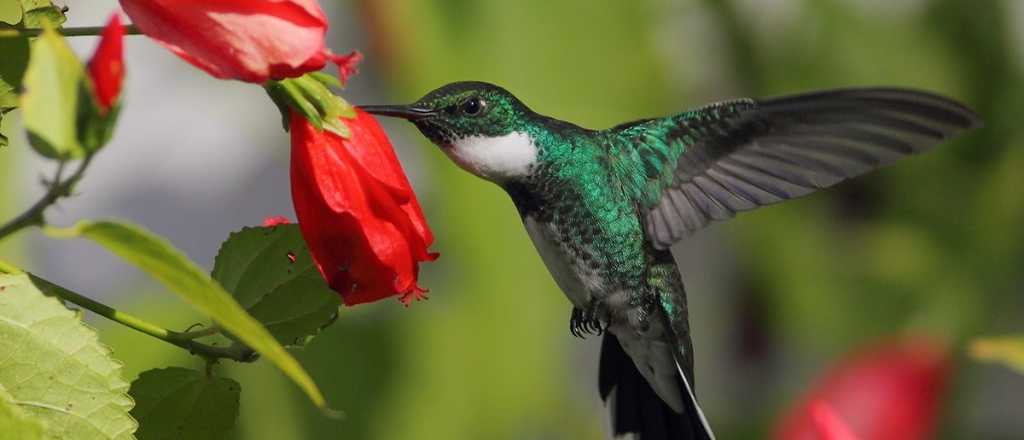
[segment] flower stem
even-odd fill
[[[213,325],[199,330],[191,331],[180,332],[177,336],[183,339],[195,339],[203,337],[210,336],[217,334],[221,332],[221,328],[217,325]]]
[[[198,342],[193,339],[207,335],[199,332],[212,334],[210,330],[202,330],[198,332],[184,333],[165,329],[133,315],[118,310],[65,288],[50,282],[31,273],[26,273],[35,285],[43,291],[84,308],[113,321],[137,331],[187,350],[191,353],[212,360],[225,358],[241,362],[251,362],[254,358],[247,350],[235,345],[228,347],[218,347]]]
[[[105,28],[101,26],[87,26],[83,27],[64,27],[56,29],[60,34],[66,36],[99,36]],[[42,34],[43,29],[37,28],[28,28],[26,29],[14,28],[0,30],[0,38],[35,37]],[[124,32],[129,35],[138,35],[143,33],[134,25],[127,25]]]
[[[44,211],[60,199],[69,195],[74,186],[82,177],[92,158],[87,156],[80,164],[77,170],[66,180],[62,180],[66,162],[61,161],[58,166],[47,192],[31,207],[23,213],[0,227],[0,240],[24,228],[31,226],[38,226],[44,224]]]

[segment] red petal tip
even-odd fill
[[[120,95],[124,76],[123,47],[124,28],[121,22],[120,13],[114,12],[102,32],[100,41],[94,53],[87,66],[87,71],[93,86],[94,97],[102,113],[108,111],[117,101]]]
[[[407,308],[413,300],[420,301],[428,298],[426,294],[428,291],[417,286],[413,286],[412,290],[408,292],[401,295],[399,299]]]
[[[339,74],[339,78],[342,84],[347,84],[348,78],[358,73],[358,64],[363,60],[363,56],[358,50],[354,50],[346,55],[336,55],[328,51],[327,55],[330,60],[338,66]]]
[[[268,216],[263,220],[262,225],[264,227],[277,227],[275,226],[290,224],[291,222],[287,217],[281,216]]]

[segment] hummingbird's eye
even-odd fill
[[[461,106],[461,111],[466,115],[471,116],[475,116],[479,114],[483,111],[486,106],[486,102],[479,98],[472,98],[464,102]]]

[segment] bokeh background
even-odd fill
[[[906,333],[931,335],[949,342],[954,369],[940,415],[940,438],[1019,439],[1024,427],[1024,378],[1002,367],[980,364],[965,356],[965,345],[974,337],[1024,331],[1024,176],[1024,124],[1024,2],[1013,0],[679,0],[605,1],[321,0],[333,19],[329,43],[338,52],[359,48],[367,59],[344,95],[354,103],[409,102],[442,83],[473,78],[503,84],[539,112],[598,129],[636,118],[673,113],[711,101],[744,96],[767,96],[836,86],[893,85],[924,88],[963,100],[984,115],[985,128],[922,156],[807,198],[767,208],[709,228],[674,249],[690,294],[699,396],[720,438],[764,438],[822,369],[855,348]],[[568,335],[569,307],[537,257],[509,199],[498,188],[459,171],[405,123],[385,122],[436,235],[441,260],[423,267],[423,284],[431,289],[431,299],[406,308],[391,300],[343,310],[339,320],[297,355],[345,419],[326,419],[282,375],[266,364],[219,366],[242,384],[241,414],[233,436],[240,439],[604,439],[606,417],[596,394],[597,338],[580,341]],[[125,217],[164,235],[209,268],[221,242],[232,231],[274,215],[293,216],[288,189],[288,142],[275,108],[257,86],[213,80],[142,37],[128,37],[125,107],[114,141],[98,156],[75,196],[51,211],[51,221],[63,225],[84,217]],[[37,273],[172,328],[183,328],[202,319],[139,273],[89,243],[49,241],[34,231],[0,243],[0,255]],[[0,219],[21,211],[43,192],[37,178],[51,171],[18,137],[0,158]],[[199,366],[179,349],[89,316],[132,379],[141,371],[165,365]],[[98,25],[117,6],[113,0],[67,0],[70,26]],[[76,38],[73,47],[85,55],[95,43],[93,38]]]

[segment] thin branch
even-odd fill
[[[71,37],[74,36],[100,36],[105,27],[99,26],[87,26],[85,27],[68,27],[58,28],[57,31],[62,35]],[[0,38],[35,37],[42,34],[43,29],[37,28],[17,29],[19,28],[9,28],[7,29],[0,29]],[[130,35],[139,35],[143,33],[134,25],[125,25],[125,34]]]
[[[251,362],[256,359],[249,350],[237,345],[233,345],[229,347],[218,347],[198,342],[193,339],[200,336],[197,332],[185,333],[169,330],[151,323],[143,319],[113,308],[32,274],[27,273],[33,283],[43,291],[54,295],[64,300],[77,305],[127,327],[189,351],[191,353],[205,358],[212,361],[219,359],[229,359],[241,362]]]
[[[67,197],[71,192],[74,186],[82,177],[91,160],[91,156],[83,159],[78,168],[67,180],[62,180],[66,162],[60,162],[55,173],[48,190],[33,206],[12,220],[0,227],[0,240],[24,228],[31,226],[38,226],[44,224],[44,211],[63,197]]]
[[[187,331],[179,333],[177,337],[184,339],[195,339],[203,337],[210,336],[221,333],[221,328],[217,325],[214,324],[202,329],[193,331]]]

